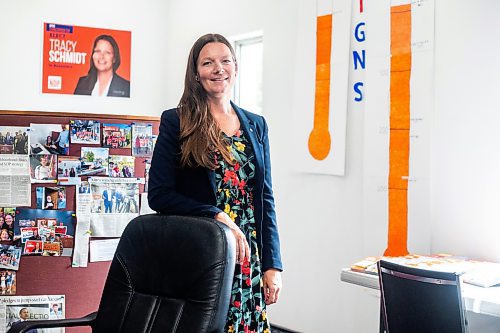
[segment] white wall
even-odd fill
[[[348,332],[378,332],[378,299],[375,292],[340,282],[340,269],[365,256],[380,254],[369,252],[381,244],[364,231],[371,227],[369,217],[363,215],[364,176],[364,113],[358,104],[348,109],[346,171],[345,177],[308,175],[296,173],[293,166],[296,157],[291,143],[294,82],[294,70],[298,65],[295,56],[298,17],[315,6],[311,0],[241,0],[237,2],[228,0],[150,1],[146,4],[127,0],[102,2],[93,0],[75,6],[66,1],[28,0],[21,2],[0,0],[0,40],[3,47],[0,53],[0,109],[87,112],[158,115],[165,108],[175,107],[181,95],[188,52],[197,37],[210,31],[232,36],[256,30],[264,30],[264,114],[269,121],[275,192],[285,268],[283,293],[279,304],[270,307],[270,321],[301,331],[311,333]],[[451,0],[438,0],[436,6],[436,104],[432,130],[431,175],[431,192],[432,250],[500,260],[500,252],[494,238],[499,234],[498,211],[500,156],[497,149],[500,133],[496,128],[500,116],[494,96],[499,90],[500,50],[497,23],[500,3],[495,0],[484,0],[458,4]],[[115,98],[99,101],[83,96],[42,95],[40,91],[41,27],[43,21],[132,30],[132,96],[130,100]]]
[[[449,0],[436,1],[436,91],[434,124],[432,134],[431,192],[432,250],[438,252],[443,251],[485,259],[500,261],[500,152],[500,111],[500,104],[497,98],[500,90],[500,31],[498,27],[500,8],[500,2],[495,0],[487,0],[460,2]]]
[[[170,46],[166,38],[168,9],[168,1],[148,1],[146,5],[140,2],[128,0],[118,1],[105,1],[91,0],[83,2],[77,2],[58,0],[30,0],[18,1],[0,0],[0,39],[2,47],[0,54],[1,77],[0,82],[0,109],[54,111],[158,116],[165,107],[165,93],[168,89],[167,64],[166,60]],[[132,31],[131,84],[131,98],[108,98],[98,99],[85,96],[41,94],[41,73],[43,34],[43,22],[106,28]]]

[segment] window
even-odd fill
[[[245,109],[258,114],[262,114],[262,100],[263,91],[262,87],[263,65],[263,38],[261,33],[260,35],[248,38],[235,39],[234,43],[236,55],[238,62],[238,72],[235,85],[234,94],[234,99],[235,103]]]

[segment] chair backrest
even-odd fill
[[[381,260],[378,264],[379,279],[382,301],[382,308],[386,331],[388,333],[466,333],[465,315],[461,296],[459,276],[454,273],[442,272],[413,268]]]
[[[228,227],[212,219],[151,214],[140,216],[131,221],[123,232],[110,268],[103,292],[93,332],[124,332],[174,332],[183,333],[222,332],[226,319],[229,303],[235,263],[235,242],[234,237]]]

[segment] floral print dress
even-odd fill
[[[215,155],[218,166],[215,172],[217,191],[217,206],[230,216],[246,236],[250,249],[250,260],[242,264],[236,263],[229,309],[225,330],[228,333],[270,333],[270,328],[267,316],[263,290],[261,266],[258,250],[254,215],[253,196],[253,180],[255,173],[254,158],[255,160],[253,149],[241,129],[232,137],[225,136],[228,143],[227,147],[234,157],[234,165],[230,165],[222,157],[220,153]]]

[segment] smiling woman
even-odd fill
[[[126,97],[130,97],[130,82],[119,76],[116,72],[120,65],[121,61],[119,48],[117,43],[113,37],[109,35],[101,35],[96,38],[94,42],[88,75],[80,78],[73,94],[80,95],[105,96]]]
[[[230,100],[238,68],[233,48],[223,36],[216,34],[210,34],[200,37],[191,48],[186,71],[184,92],[177,108],[165,111],[162,116],[160,131],[152,160],[150,171],[148,200],[151,208],[165,214],[199,216],[213,218],[229,226],[236,239],[238,264],[237,262],[225,331],[237,333],[249,332],[269,332],[270,328],[266,306],[277,302],[281,288],[281,273],[282,267],[278,233],[272,188],[268,135],[264,118],[240,108]]]
[[[234,84],[234,79],[236,75],[236,63],[228,47],[222,43],[210,43],[203,48],[200,53],[197,67],[198,73],[196,79],[200,82],[208,96],[216,98],[230,92]]]

